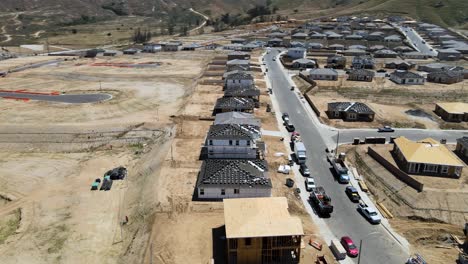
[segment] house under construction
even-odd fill
[[[289,216],[287,199],[284,197],[270,197],[268,198],[250,198],[228,199],[223,200],[224,206],[225,225],[227,244],[227,263],[230,264],[240,263],[245,264],[273,264],[280,263],[287,264],[300,262],[300,253],[301,239],[304,233],[300,218]]]

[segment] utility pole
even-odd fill
[[[337,130],[338,135],[337,133],[337,139],[335,153],[335,158],[337,158],[337,156],[339,144],[340,130]]]
[[[360,261],[362,253],[362,244],[363,240],[361,239],[360,238],[359,251],[358,260],[358,264],[360,264]]]

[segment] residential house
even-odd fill
[[[152,43],[146,43],[143,48],[143,52],[152,53],[160,52],[162,50],[162,46],[160,44]]]
[[[224,92],[224,97],[246,98],[254,99],[253,100],[255,104],[255,107],[259,107],[260,90],[256,88],[256,87],[252,85],[253,86],[243,87],[238,87],[226,88]]]
[[[316,61],[310,59],[302,58],[301,59],[297,59],[292,62],[292,67],[296,69],[300,69],[315,68],[317,67]]]
[[[201,48],[201,45],[196,43],[190,43],[192,44],[188,44],[181,47],[183,48],[180,48],[184,51],[194,51],[196,49]]]
[[[431,138],[424,139],[420,141],[414,142],[404,137],[400,137],[394,140],[394,145],[393,152],[395,160],[401,169],[407,173],[412,174],[426,175],[446,177],[454,177],[458,178],[461,176],[464,165],[462,161],[451,151],[446,146]]]
[[[223,200],[224,206],[225,230],[226,230],[225,237],[227,248],[227,264],[248,264],[271,263],[294,264],[300,263],[301,257],[301,243],[304,233],[301,220],[297,217],[292,217],[288,211],[288,200],[284,197],[272,197],[266,198],[228,199]]]
[[[308,38],[308,34],[301,32],[299,32],[294,34],[290,37],[293,39],[299,39],[304,40]]]
[[[283,32],[274,32],[269,34],[268,33],[267,37],[272,38],[276,38],[281,39],[287,36],[287,34]]]
[[[283,46],[283,40],[279,38],[272,38],[274,39],[270,39],[267,41],[267,45],[270,47],[278,47]]]
[[[369,51],[374,52],[378,50],[386,49],[386,47],[382,45],[373,45],[372,47],[371,45],[368,49]]]
[[[346,66],[346,57],[337,55],[335,55],[327,58],[327,63],[326,67],[329,68],[340,69],[344,69]]]
[[[402,40],[400,36],[396,35],[390,35],[392,36],[388,36],[384,38],[384,41],[387,42],[401,42]]]
[[[245,52],[239,51],[233,51],[227,55],[227,59],[228,61],[233,60],[250,60],[250,54]]]
[[[392,49],[395,51],[400,52],[409,52],[413,51],[413,49],[407,46],[398,46]]]
[[[406,70],[406,71],[411,69],[415,67],[415,63],[407,61],[396,59],[385,63],[385,65],[384,67],[389,69]]]
[[[463,72],[462,71],[444,70],[443,71],[433,72],[429,73],[427,76],[427,81],[430,82],[440,83],[447,84],[451,84],[461,82],[464,80]]]
[[[242,38],[233,38],[235,39],[231,39],[231,44],[243,44],[247,43],[247,40]]]
[[[314,80],[319,80],[336,81],[338,78],[338,73],[335,69],[327,68],[319,68],[315,69],[312,69],[307,71],[306,75],[309,79]]]
[[[352,68],[355,69],[373,69],[375,64],[374,60],[371,55],[368,55],[364,56],[355,56],[353,59],[352,64]]]
[[[303,43],[298,41],[293,41],[290,43],[290,47],[293,48],[306,48],[306,44]]]
[[[347,80],[352,81],[361,81],[372,82],[373,79],[375,75],[375,72],[370,70],[362,69],[352,69],[348,71],[348,76]]]
[[[430,64],[423,65],[419,65],[417,69],[418,71],[431,72],[437,72],[442,71],[448,69],[450,69],[450,66],[446,64],[438,63],[428,63]]]
[[[261,127],[261,121],[252,114],[248,113],[236,112],[228,112],[224,113],[220,113],[216,115],[213,125],[225,124],[230,124],[247,125]]]
[[[315,32],[314,33],[310,35],[310,39],[324,39],[328,36],[326,35],[321,33]]]
[[[341,44],[331,44],[333,45],[329,45],[328,48],[330,50],[344,50],[345,48],[345,46]]]
[[[349,49],[342,52],[345,56],[359,56],[366,55],[366,51],[361,49]]]
[[[227,67],[236,65],[239,66],[246,67],[250,69],[250,61],[248,60],[234,59],[232,60],[228,60],[226,63],[226,65]]]
[[[249,43],[242,45],[241,50],[242,51],[246,51],[250,52],[258,48],[259,48],[259,46],[255,44],[251,43]]]
[[[455,151],[467,164],[468,162],[468,136],[463,136],[465,137],[459,138],[457,139],[457,143]]]
[[[117,51],[110,50],[106,50],[105,52],[104,50],[103,56],[115,56],[117,55]]]
[[[427,59],[430,57],[427,54],[416,51],[412,51],[410,52],[405,52],[401,55],[404,57],[408,59]]]
[[[241,49],[243,46],[243,44],[236,43],[234,44],[227,44],[223,46],[223,49],[226,50],[241,50]]]
[[[441,117],[444,120],[448,122],[468,122],[468,103],[462,102],[449,102],[445,103],[437,103],[435,109],[435,113]]]
[[[162,51],[169,52],[178,51],[180,46],[179,43],[175,43],[169,42],[170,43],[166,43],[162,44]]]
[[[293,60],[303,58],[305,58],[306,54],[306,49],[304,48],[290,48],[289,50],[288,48],[287,55],[288,57]]]
[[[390,80],[398,84],[415,85],[419,85],[424,84],[424,77],[420,75],[413,72],[397,70],[390,74]]]
[[[462,55],[460,52],[455,49],[439,49],[438,52],[437,57],[439,60],[452,61],[461,59]]]
[[[205,46],[206,51],[207,50],[215,50],[221,47],[222,47],[222,45],[217,43],[211,43]]]
[[[214,115],[218,113],[231,112],[233,111],[238,112],[249,112],[247,113],[253,112],[254,108],[255,108],[255,104],[254,100],[249,98],[229,97],[223,97],[217,99],[215,106],[213,111]]]
[[[262,197],[271,197],[272,184],[268,174],[268,165],[265,160],[253,159],[205,159],[202,164],[196,185],[197,198],[201,200],[207,199],[209,200],[233,198]]]
[[[375,31],[377,32],[373,32],[367,35],[367,40],[372,41],[383,41],[385,36],[385,33],[384,33],[380,31]]]
[[[235,71],[248,71],[250,70],[250,66],[248,65],[226,65],[226,69],[224,74],[223,75],[223,79],[224,79],[230,74]]]
[[[350,40],[362,40],[363,38],[363,36],[356,34],[352,34],[345,36],[345,39]]]
[[[232,72],[232,73],[225,77],[224,84],[224,89],[241,88],[249,88],[253,86],[254,86],[254,78],[252,74],[248,72],[236,71]]]
[[[351,50],[353,49],[366,50],[367,48],[367,47],[363,45],[351,45],[347,47],[349,48],[347,49]]]
[[[258,153],[258,149],[256,142],[261,136],[260,131],[260,127],[248,125],[228,124],[221,124],[219,125],[212,125],[209,130],[205,142],[205,147],[207,151],[207,157],[211,159],[255,159]]]
[[[123,50],[123,54],[128,55],[134,55],[140,52],[142,50],[135,48],[131,48]]]
[[[323,44],[319,43],[308,43],[307,46],[308,50],[319,50],[323,48]]]
[[[327,114],[330,119],[342,119],[345,121],[359,121],[372,122],[375,116],[375,112],[366,105],[366,104],[358,102],[331,102],[333,103],[328,103]]]
[[[374,57],[377,58],[395,58],[397,57],[397,53],[391,50],[387,49],[382,49],[374,52]]]

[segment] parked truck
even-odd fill
[[[307,158],[306,149],[304,143],[300,141],[295,141],[294,144],[294,151],[296,158],[298,164],[303,164],[305,163]]]
[[[340,154],[338,158],[336,158],[333,156],[329,157],[330,162],[333,167],[339,183],[347,184],[350,180],[349,171],[344,161],[345,159],[345,155],[344,153]]]
[[[331,199],[326,193],[323,187],[314,187],[316,188],[312,188],[312,190],[310,194],[310,200],[312,204],[316,209],[319,215],[328,215],[332,213],[333,211],[333,207],[331,204]]]
[[[343,246],[342,245],[339,240],[335,239],[331,240],[330,248],[332,252],[337,260],[344,260],[346,257],[347,253]]]

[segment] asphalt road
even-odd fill
[[[308,153],[308,158],[307,165],[311,169],[312,175],[315,178],[317,186],[323,186],[327,192],[331,197],[334,210],[330,218],[323,219],[335,237],[339,238],[346,235],[351,237],[357,245],[361,239],[365,240],[361,259],[361,264],[367,264],[404,263],[408,255],[395,239],[392,238],[382,225],[372,225],[357,212],[356,205],[349,200],[344,191],[346,185],[341,185],[335,180],[331,170],[324,151],[326,147],[325,141],[320,132],[321,129],[314,123],[307,113],[302,101],[299,100],[290,90],[290,85],[279,64],[278,61],[272,61],[272,57],[278,54],[275,49],[265,56],[265,62],[268,69],[268,78],[270,79],[273,91],[278,101],[279,107],[279,111],[288,113],[291,121],[295,126],[297,131],[300,132]],[[357,258],[351,261],[357,263]],[[303,184],[303,182],[299,182],[296,184]]]
[[[425,41],[415,30],[409,27],[403,27],[399,25],[393,25],[397,27],[401,30],[401,31],[406,37],[420,52],[431,56],[437,56],[437,51],[430,46],[427,42],[423,43],[421,42]]]
[[[26,99],[44,101],[64,103],[78,104],[83,103],[93,103],[97,102],[111,99],[113,97],[109,94],[90,94],[56,95],[45,95],[29,94],[9,92],[0,92],[0,97],[6,97],[22,99]]]

